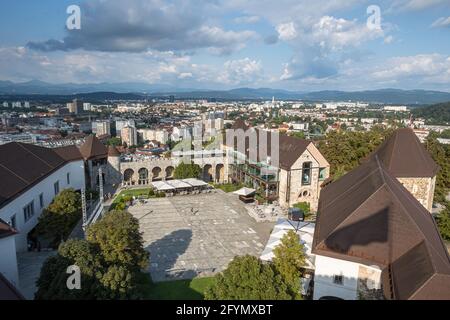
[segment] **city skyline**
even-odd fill
[[[401,0],[391,1],[317,1],[313,3],[286,0],[275,4],[268,1],[140,1],[62,1],[47,3],[24,1],[17,3],[7,0],[0,5],[0,80],[19,82],[38,80],[54,83],[138,82],[184,88],[207,89],[228,89],[240,87],[266,87],[299,91],[332,90],[352,91],[383,88],[422,89],[449,91],[450,73],[450,4],[446,1]],[[81,30],[66,30],[67,7],[75,4],[81,7]],[[373,14],[367,11],[370,5],[379,6],[381,15],[381,29],[370,29],[366,22]]]

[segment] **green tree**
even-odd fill
[[[174,178],[177,179],[197,178],[201,175],[202,171],[201,167],[199,165],[191,163],[192,164],[181,163],[175,168],[174,173]]]
[[[107,145],[116,146],[120,146],[122,143],[121,139],[118,137],[113,137],[109,139],[108,139],[106,143]]]
[[[301,131],[297,132],[293,132],[291,135],[291,136],[301,139],[305,139],[305,133]]]
[[[226,270],[215,276],[214,284],[209,287],[205,293],[205,299],[210,300],[289,300],[293,298],[287,285],[281,275],[277,273],[271,264],[265,264],[255,257],[247,255],[247,256],[236,257],[231,261]]]
[[[60,245],[57,255],[53,256],[46,260],[41,270],[40,276],[37,282],[38,290],[35,295],[35,299],[50,300],[77,299],[95,299],[102,289],[99,281],[104,271],[101,256],[94,246],[85,240],[74,240],[72,239]],[[80,268],[81,278],[81,290],[69,290],[66,283],[68,278],[67,269],[70,265],[75,265]]]
[[[139,299],[141,295],[138,284],[140,271],[147,266],[149,257],[143,246],[143,242],[138,229],[138,221],[127,212],[113,211],[89,228],[87,240],[69,240],[59,246],[57,255],[50,258],[45,262],[37,282],[38,290],[36,294],[36,299]],[[66,272],[67,266],[75,265],[80,268],[81,276],[81,290],[68,290],[66,283],[69,276]]]
[[[139,225],[138,220],[129,213],[125,211],[111,211],[105,215],[102,219],[88,228],[87,233],[87,239],[90,243],[97,244],[106,262],[112,264],[118,264],[126,266],[127,268],[139,270],[147,267],[149,256],[143,247],[143,241],[141,233],[139,231]]]
[[[65,189],[57,195],[49,206],[45,208],[42,214],[39,218],[37,226],[37,233],[47,238],[51,239],[53,243],[57,246],[59,242],[66,239],[76,224],[81,218],[82,214],[81,205],[81,196],[73,189]]]
[[[292,297],[301,298],[301,293],[300,279],[302,275],[303,269],[306,263],[306,257],[304,247],[300,242],[298,234],[292,230],[289,230],[283,237],[280,244],[274,250],[274,257],[272,261],[275,268],[284,279],[290,289]]]
[[[139,298],[137,290],[136,276],[137,272],[132,272],[127,268],[121,265],[111,265],[103,275],[99,282],[103,285],[101,292],[101,298],[106,299],[134,299]]]
[[[386,129],[380,126],[374,126],[371,130],[362,132],[360,131],[330,131],[326,136],[326,138],[319,143],[319,149],[331,166],[330,171],[331,175],[336,179],[358,166],[373,151],[393,132],[393,129]]]
[[[450,241],[450,203],[447,203],[446,207],[445,208],[438,216],[436,220],[438,226],[440,231],[440,233],[443,239],[447,241]]]
[[[445,204],[446,200],[446,197],[450,191],[450,147],[439,143],[437,139],[437,133],[431,132],[427,138],[425,142],[426,148],[430,153],[433,159],[440,167],[436,178],[435,195],[434,193],[435,201],[440,203]]]

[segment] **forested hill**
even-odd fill
[[[417,108],[412,111],[413,115],[417,118],[422,118],[426,119],[427,124],[443,125],[450,124],[450,102],[444,102],[446,103],[441,103],[430,106],[428,106]]]

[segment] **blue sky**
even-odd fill
[[[313,1],[301,0],[227,0],[88,0],[42,0],[3,0],[0,4],[0,79],[20,82],[35,79],[55,83],[142,82],[188,88],[211,89],[223,89],[239,87],[269,87],[300,91],[327,90],[356,90],[386,88],[450,90],[450,0],[317,0]],[[81,30],[66,30],[67,7],[74,4],[81,7]],[[367,8],[371,5],[379,6],[381,13],[381,24],[379,30],[367,27]]]

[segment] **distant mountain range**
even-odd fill
[[[135,99],[143,99],[155,97],[166,97],[173,96],[177,99],[206,99],[229,100],[269,100],[273,97],[278,100],[334,101],[356,101],[378,103],[404,104],[413,105],[431,104],[450,101],[450,93],[446,92],[423,90],[412,90],[386,89],[350,92],[340,91],[299,92],[267,88],[239,88],[228,90],[200,90],[192,88],[177,88],[166,85],[158,85],[134,82],[116,83],[76,84],[71,83],[61,84],[52,84],[36,80],[20,83],[16,83],[9,81],[0,81],[0,95],[17,96],[46,95],[66,96],[72,96],[80,98],[99,97],[107,99],[126,99],[131,96]]]

